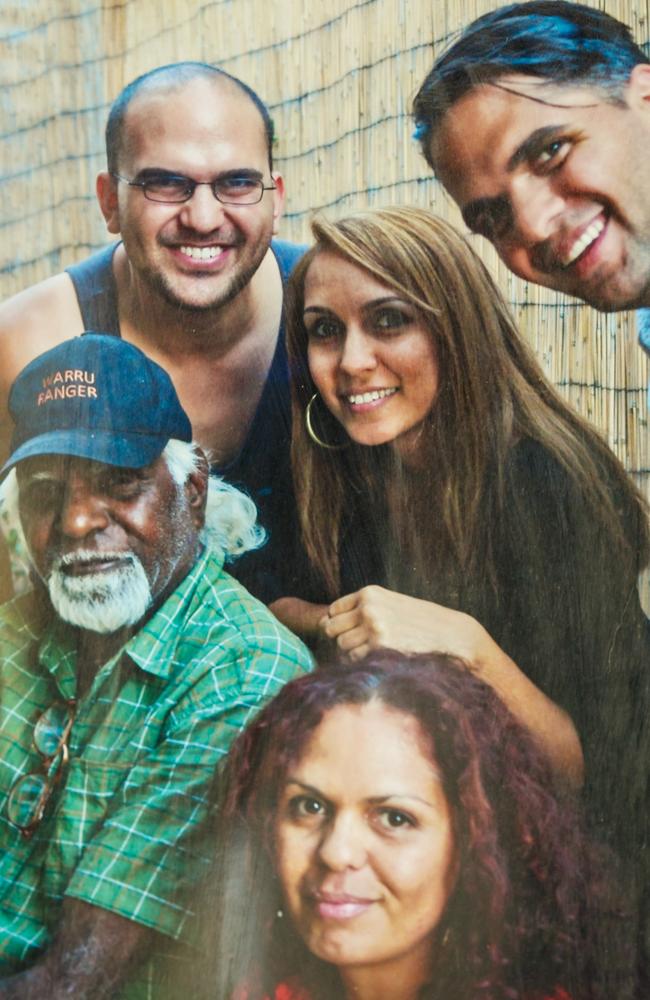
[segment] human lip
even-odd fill
[[[573,239],[569,243],[559,255],[559,260],[562,267],[567,268],[571,265],[589,249],[601,235],[605,229],[607,221],[602,213],[585,227],[577,238]]]
[[[378,901],[374,898],[360,897],[354,895],[324,892],[320,891],[313,894],[313,903],[318,914],[324,919],[343,920],[349,920],[364,913]]]
[[[348,405],[355,408],[361,408],[368,409],[380,404],[384,399],[394,396],[398,391],[398,387],[386,387],[369,389],[362,392],[356,392],[343,394],[343,398]]]
[[[132,556],[128,554],[112,553],[80,554],[68,553],[58,560],[58,566],[62,573],[72,576],[81,576],[104,572],[109,572],[121,566],[132,562]]]

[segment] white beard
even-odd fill
[[[143,565],[134,553],[101,553],[101,560],[117,559],[121,564],[113,570],[73,575],[64,572],[62,568],[81,562],[98,561],[97,551],[81,550],[55,558],[47,583],[50,599],[59,617],[73,626],[103,634],[109,634],[125,626],[132,625],[141,620],[152,603],[151,589]]]

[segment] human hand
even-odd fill
[[[414,598],[376,586],[367,586],[332,603],[319,625],[324,635],[336,641],[338,648],[356,660],[379,647],[392,648],[404,653],[439,652],[457,657],[477,676],[492,687],[513,714],[533,735],[545,751],[560,781],[574,790],[581,786],[583,771],[583,756],[579,738],[571,718],[532,682],[497,644],[481,624],[469,615],[428,601]]]
[[[360,659],[370,651],[383,646],[408,653],[440,652],[463,658],[470,666],[478,659],[487,635],[477,621],[468,615],[432,602],[411,597],[374,585],[370,585],[336,600],[329,606],[328,614],[321,619],[319,625],[324,635],[336,641],[338,648],[355,659]]]

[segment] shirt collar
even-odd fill
[[[179,624],[186,620],[193,604],[200,605],[207,564],[210,560],[222,567],[224,558],[223,554],[207,549],[199,558],[186,577],[164,603],[125,646],[123,652],[127,654],[138,667],[155,676],[164,679],[168,678],[174,663],[174,652],[179,640]]]
[[[163,680],[169,676],[174,658],[174,649],[178,642],[179,634],[178,623],[185,620],[191,605],[197,598],[197,592],[204,577],[208,560],[223,566],[223,555],[213,550],[205,550],[184,579],[164,603],[112,659],[117,660],[127,654],[139,668]],[[59,618],[51,620],[42,639],[38,652],[38,660],[53,677],[65,698],[74,697],[77,655],[74,629]]]

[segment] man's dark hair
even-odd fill
[[[446,111],[463,96],[477,86],[494,81],[507,74],[530,75],[560,84],[572,83],[596,86],[608,91],[612,99],[620,99],[623,87],[635,65],[650,61],[633,39],[630,30],[626,25],[600,10],[566,0],[534,0],[502,7],[475,20],[436,61],[417,93],[413,106],[417,137],[427,162],[432,166],[430,147],[432,137]]]
[[[245,83],[223,70],[209,64],[196,61],[185,61],[161,66],[139,76],[122,90],[111,106],[105,132],[108,172],[117,173],[119,169],[119,157],[123,149],[124,127],[125,117],[130,104],[135,97],[150,90],[163,89],[175,90],[180,89],[187,83],[198,78],[228,80],[249,98],[261,116],[268,151],[269,169],[273,170],[272,149],[274,138],[274,126],[266,106],[256,93]]]

